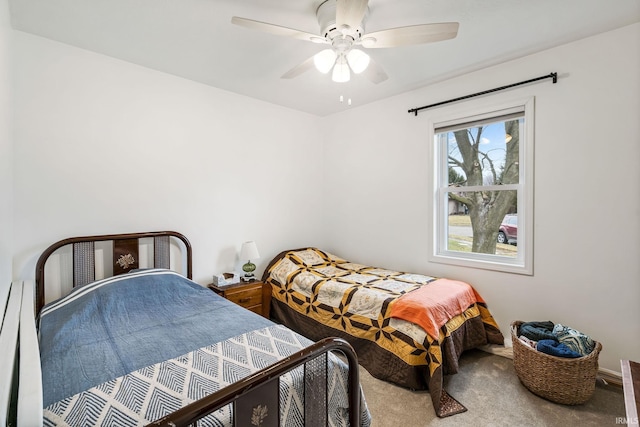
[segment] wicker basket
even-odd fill
[[[554,402],[569,405],[574,405],[586,402],[594,394],[598,367],[598,357],[602,347],[597,341],[595,348],[589,355],[578,358],[567,358],[552,356],[538,351],[524,344],[518,339],[520,326],[523,321],[514,321],[512,325],[513,358],[515,370],[520,380],[530,391],[539,396]]]

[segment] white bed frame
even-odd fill
[[[0,349],[7,350],[0,353],[0,384],[7,385],[0,388],[0,426],[42,426],[43,419],[42,404],[42,384],[39,351],[34,312],[35,297],[33,281],[14,281],[6,291],[0,291]],[[17,364],[19,364],[18,378],[16,376]],[[15,398],[17,391],[17,403]]]

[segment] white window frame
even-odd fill
[[[434,171],[429,175],[429,185],[433,209],[429,211],[431,216],[429,220],[433,230],[429,261],[466,267],[478,268],[533,276],[533,258],[534,144],[534,97],[500,102],[493,98],[468,102],[463,109],[459,105],[442,108],[428,118],[429,164]],[[522,110],[524,117],[524,124],[520,131],[524,137],[520,141],[519,154],[520,170],[519,183],[509,186],[518,191],[518,256],[513,258],[498,255],[453,251],[447,250],[448,202],[441,194],[442,183],[447,182],[448,166],[446,151],[442,153],[443,148],[435,141],[436,129],[502,116]],[[483,186],[484,190],[497,189],[492,186]],[[500,190],[507,190],[504,185],[499,187]]]

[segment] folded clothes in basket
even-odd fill
[[[561,324],[556,324],[553,329],[553,334],[556,336],[558,341],[566,346],[573,351],[580,354],[581,356],[585,356],[591,353],[595,347],[595,341],[588,336],[576,330]]]
[[[558,340],[556,336],[552,333],[555,325],[552,321],[533,321],[524,323],[520,327],[520,334],[534,341],[547,340]]]
[[[545,353],[562,357],[580,357],[589,355],[595,349],[596,343],[592,338],[581,332],[566,326],[549,321],[533,321],[522,323],[519,328],[519,337],[538,342],[545,341],[550,341],[542,345],[542,349],[534,344],[523,340],[529,346]],[[556,344],[564,344],[560,347]]]
[[[524,344],[536,350],[537,342],[530,339],[525,336],[521,335],[520,337],[519,335],[519,340]]]
[[[582,357],[582,355],[572,350],[564,344],[554,340],[540,340],[537,344],[536,349],[539,351],[553,356],[571,358],[575,358]]]

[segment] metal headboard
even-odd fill
[[[159,232],[149,232],[78,237],[68,238],[57,242],[48,247],[39,258],[36,265],[36,317],[40,312],[41,308],[45,305],[45,265],[49,257],[57,250],[68,245],[72,245],[73,261],[73,287],[81,286],[95,280],[95,242],[113,241],[113,276],[122,274],[139,267],[138,260],[139,240],[145,238],[153,238],[153,250],[154,268],[169,268],[170,262],[170,238],[174,237],[182,241],[186,249],[187,267],[187,278],[192,279],[192,249],[189,240],[182,234],[172,231],[161,231]]]

